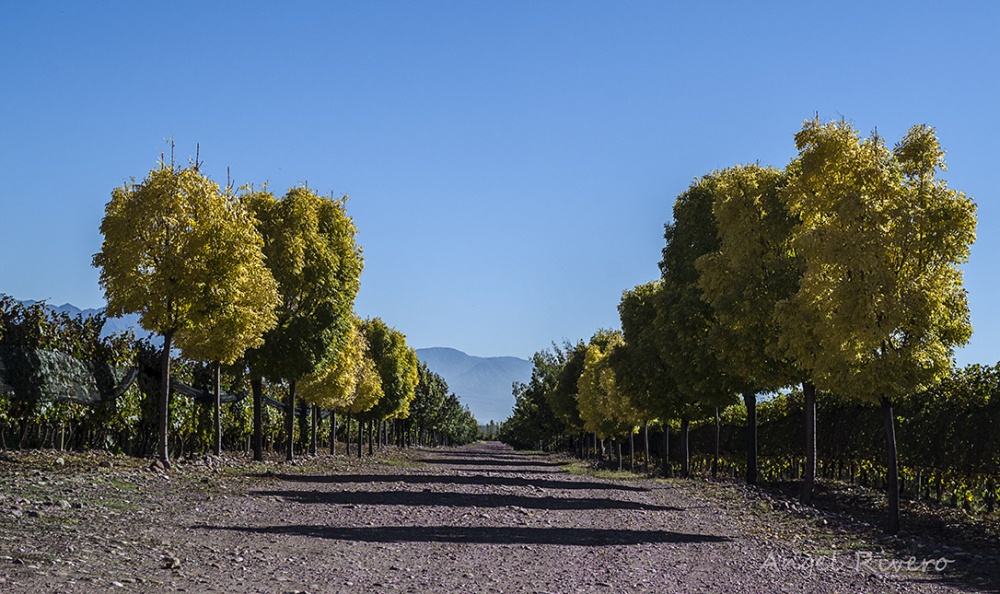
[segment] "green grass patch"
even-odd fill
[[[601,469],[594,468],[585,462],[576,461],[573,461],[563,464],[563,468],[567,473],[577,475],[582,475],[609,480],[633,480],[641,478],[641,475],[625,470],[621,471]]]
[[[387,459],[380,462],[389,466],[407,468],[412,468],[416,467],[425,466],[424,462],[406,459]]]

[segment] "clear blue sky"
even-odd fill
[[[742,162],[785,166],[795,153],[792,136],[815,112],[825,119],[846,117],[865,133],[875,128],[892,143],[913,123],[934,125],[947,152],[950,185],[977,198],[980,234],[966,276],[976,333],[958,362],[996,363],[1000,357],[1000,321],[995,304],[1000,267],[997,255],[1000,68],[1000,3],[612,2],[3,2],[0,8],[0,293],[86,307],[104,305],[91,257],[100,247],[99,224],[111,190],[130,177],[143,178],[173,137],[179,162],[192,158],[199,143],[205,172],[223,184],[228,166],[236,183],[268,183],[278,193],[302,181],[322,193],[348,194],[367,260],[356,308],[361,316],[381,316],[416,347],[451,346],[479,356],[528,356],[555,341],[586,339],[598,328],[618,326],[617,306],[622,290],[657,277],[663,230],[674,198],[699,175]]]

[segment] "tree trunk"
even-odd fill
[[[630,471],[635,473],[635,449],[634,430],[629,435],[630,461]]]
[[[817,465],[816,460],[816,397],[815,386],[810,382],[802,382],[804,398],[805,430],[806,441],[805,446],[805,465],[800,501],[805,504],[811,504],[813,496]]]
[[[711,475],[713,479],[717,477],[720,454],[720,418],[718,405],[714,408],[715,428],[715,442],[714,455],[711,468]]]
[[[345,431],[345,452],[348,457],[351,453],[350,450],[352,443],[350,432],[351,426],[352,416],[349,411],[346,416]]]
[[[756,394],[749,391],[743,392],[743,397],[747,413],[747,463],[746,480],[749,485],[757,485],[758,476],[757,431]]]
[[[369,421],[368,442],[368,455],[373,457],[374,453],[374,434],[376,427],[374,418]]]
[[[900,527],[900,502],[898,468],[896,444],[894,428],[894,417],[891,399],[887,397],[882,397],[881,403],[885,432],[887,474],[886,475],[888,506],[888,515],[886,529],[888,534],[898,534]]]
[[[681,474],[682,478],[688,478],[690,474],[689,437],[689,420],[685,418],[681,420],[681,434],[680,438],[681,458]]]
[[[213,451],[216,456],[221,456],[222,450],[221,405],[221,365],[218,361],[213,363],[214,379],[213,381],[214,385],[214,443]]]
[[[337,435],[337,416],[335,411],[331,411],[331,415],[330,416],[331,420],[330,437],[330,455],[336,455]]]
[[[263,418],[263,409],[262,378],[254,376],[251,380],[251,388],[253,395],[253,435],[252,439],[253,443],[253,460],[259,462],[263,462],[263,430],[262,426]]]
[[[650,442],[649,439],[649,423],[647,420],[644,424],[644,470],[645,474],[649,475]]]
[[[298,447],[299,454],[308,455],[310,445],[309,441],[310,435],[310,406],[304,401],[297,402],[295,413],[298,426],[298,436],[296,444]]]
[[[288,395],[286,405],[286,437],[285,448],[286,460],[290,462],[294,460],[294,442],[296,407],[295,396],[295,382],[290,380]]]
[[[165,466],[169,468],[169,451],[168,446],[170,387],[170,354],[174,332],[170,331],[163,334],[163,348],[161,358],[161,391],[159,405],[158,436],[157,457]]]
[[[358,430],[358,457],[360,460],[363,456],[363,441],[364,427],[364,423],[360,418],[357,420]]]
[[[663,422],[664,429],[663,436],[662,469],[664,477],[671,477],[672,473],[672,469],[669,461],[670,455],[670,451],[669,422],[665,420]]]
[[[309,451],[310,455],[316,455],[318,447],[317,445],[318,439],[319,406],[313,405],[311,408],[311,419]]]

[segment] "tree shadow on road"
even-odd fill
[[[498,494],[475,494],[450,492],[376,491],[342,491],[334,492],[291,490],[252,491],[253,496],[278,497],[294,503],[333,505],[437,506],[459,507],[498,508],[508,507],[554,511],[559,510],[604,510],[685,511],[681,508],[604,498],[579,498],[543,496],[538,497]]]
[[[543,464],[558,464],[544,460],[547,457],[543,454],[529,454],[513,452],[508,452],[492,450],[480,450],[462,449],[452,451],[444,450],[423,450],[427,455],[432,457],[449,458],[465,458],[488,459],[495,459],[526,462],[531,461]]]
[[[468,475],[403,474],[383,475],[379,474],[313,475],[299,475],[286,474],[275,477],[284,481],[300,483],[335,484],[345,484],[358,483],[362,484],[381,483],[470,485],[506,487],[523,487],[571,491],[584,490],[597,490],[639,492],[650,492],[648,488],[608,482],[599,482],[587,480],[561,480],[546,478],[532,478],[516,476]]]
[[[564,463],[551,462],[528,459],[503,459],[492,456],[487,457],[471,458],[467,456],[459,457],[439,457],[428,457],[419,459],[420,462],[437,465],[473,466],[480,467],[503,467],[536,468],[559,467],[564,466]]]
[[[251,534],[303,536],[336,540],[382,543],[433,542],[484,544],[517,544],[593,546],[633,545],[667,543],[688,544],[729,542],[731,538],[720,536],[678,533],[669,531],[608,529],[505,527],[404,526],[390,527],[340,527],[309,525],[299,525],[252,527],[196,525],[194,529],[243,532]]]

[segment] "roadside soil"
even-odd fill
[[[156,471],[146,461],[96,453],[0,452],[0,593],[188,592],[321,593],[338,592],[728,592],[995,592],[1000,574],[997,549],[967,550],[928,538],[883,538],[842,512],[797,507],[788,499],[732,481],[617,479],[567,472],[567,460],[513,452],[500,444],[490,443],[454,449],[387,451],[372,459],[321,455],[290,464],[252,462],[241,456],[208,457]]]

